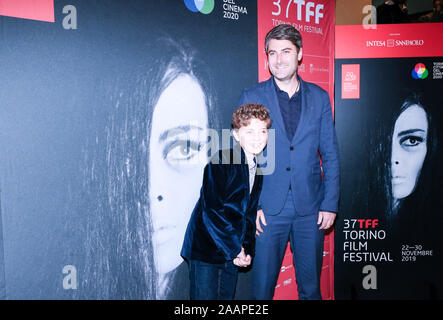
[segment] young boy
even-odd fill
[[[238,267],[246,267],[250,264],[254,255],[257,205],[262,185],[263,176],[257,173],[256,155],[262,152],[267,143],[268,133],[271,123],[269,112],[264,106],[257,104],[246,104],[241,106],[234,112],[232,120],[233,136],[238,143],[233,149],[220,151],[205,167],[202,187],[199,199],[194,209],[186,231],[181,254],[189,263],[190,271],[190,296],[192,300],[215,299],[233,299],[236,287]]]

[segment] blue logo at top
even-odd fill
[[[200,12],[204,14],[208,14],[212,12],[214,8],[214,0],[184,0],[184,2],[186,6],[190,11],[195,12]]]

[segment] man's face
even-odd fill
[[[302,48],[298,51],[296,46],[292,42],[288,40],[283,40],[271,39],[268,44],[268,52],[267,52],[269,67],[271,73],[277,80],[281,81],[285,81],[290,80],[296,76],[299,61],[301,61],[302,57]]]

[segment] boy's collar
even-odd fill
[[[250,164],[255,163],[257,162],[253,160],[256,159],[256,156],[252,156],[251,159],[248,159],[248,157],[246,154],[246,153],[239,143],[236,140],[234,143],[233,151],[234,149],[233,155],[233,159],[232,159],[234,164]]]

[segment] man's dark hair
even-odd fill
[[[268,32],[265,38],[265,50],[268,54],[268,47],[270,39],[283,40],[288,40],[292,42],[297,48],[297,53],[302,47],[302,37],[299,31],[294,27],[288,24],[280,24],[272,29]]]

